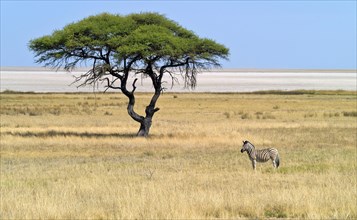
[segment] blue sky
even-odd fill
[[[34,63],[33,55],[28,49],[27,45],[30,40],[44,35],[51,34],[54,30],[59,29],[72,22],[77,21],[85,17],[105,12],[115,13],[123,15],[136,12],[158,12],[177,22],[184,27],[193,31],[200,36],[213,39],[227,46],[230,50],[230,61],[222,61],[223,68],[279,68],[308,69],[356,69],[356,52],[357,48],[356,23],[356,1],[196,1],[137,1],[133,0],[127,1],[68,1],[7,1],[1,0],[1,66],[40,66]]]

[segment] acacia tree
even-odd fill
[[[34,52],[37,63],[56,68],[63,68],[69,72],[83,63],[91,66],[87,72],[76,78],[76,82],[81,82],[80,86],[91,85],[104,82],[106,89],[118,89],[129,99],[127,110],[132,119],[141,124],[137,136],[148,136],[154,114],[160,109],[156,107],[156,103],[163,90],[163,76],[167,74],[174,78],[174,73],[179,73],[184,76],[185,86],[194,88],[196,84],[196,74],[205,69],[220,66],[219,59],[228,59],[229,50],[224,46],[206,38],[200,38],[192,32],[182,27],[178,24],[162,15],[155,13],[148,13],[132,14],[125,16],[104,13],[95,16],[91,16],[77,22],[69,24],[62,29],[55,31],[51,34],[29,41],[29,49]],[[142,75],[150,78],[154,89],[154,93],[149,104],[145,110],[145,115],[140,115],[134,110],[135,100],[136,79],[131,83],[130,78]]]

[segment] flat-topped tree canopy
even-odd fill
[[[157,13],[150,13],[132,14],[127,16],[115,15],[104,13],[95,16],[91,16],[80,21],[67,25],[61,30],[54,31],[52,34],[30,41],[30,49],[34,51],[38,63],[43,63],[47,66],[62,67],[68,70],[75,68],[78,63],[92,61],[98,65],[109,64],[118,68],[125,68],[125,61],[133,61],[138,66],[145,66],[145,64],[150,63],[154,66],[183,67],[207,68],[214,66],[219,66],[219,58],[227,59],[228,53],[228,49],[212,40],[200,38],[191,31],[185,29],[173,21]]]
[[[184,28],[175,22],[157,13],[147,13],[131,14],[126,16],[105,13],[88,17],[80,21],[69,24],[62,29],[54,31],[51,35],[47,35],[30,41],[29,47],[35,54],[36,62],[52,67],[70,70],[84,62],[91,65],[91,69],[76,80],[83,81],[82,85],[93,84],[99,81],[107,82],[107,88],[120,89],[131,101],[134,94],[135,88],[135,80],[131,91],[127,89],[127,80],[130,74],[143,74],[150,77],[156,92],[148,108],[154,107],[162,89],[162,76],[168,72],[173,78],[172,72],[177,71],[185,76],[185,86],[196,87],[196,73],[201,70],[220,66],[219,59],[228,59],[229,50],[224,46],[212,40],[199,37],[191,31]],[[142,118],[128,109],[130,115],[141,124]]]

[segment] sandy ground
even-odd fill
[[[262,71],[262,70],[251,72],[239,70],[221,70],[219,71],[215,70],[213,71],[200,73],[197,78],[198,82],[196,89],[192,92],[245,92],[265,90],[296,90],[300,89],[311,90],[356,90],[357,84],[357,75],[355,71],[281,71]],[[7,90],[22,91],[45,92],[90,92],[94,90],[92,86],[77,88],[77,85],[70,85],[74,80],[73,74],[77,75],[84,72],[83,70],[70,73],[62,71],[53,71],[48,69],[34,68],[1,68],[1,91]],[[183,89],[183,81],[180,75],[178,78],[180,83],[171,88],[171,79],[168,77],[163,80],[167,82],[165,85],[167,92],[187,92],[192,90]],[[149,80],[139,78],[137,85],[137,91],[142,92],[152,91],[152,87]],[[95,90],[103,90],[103,86],[99,85]]]

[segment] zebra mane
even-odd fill
[[[245,144],[243,145],[248,144],[250,144],[255,150],[255,146],[250,142],[246,140],[242,142]]]

